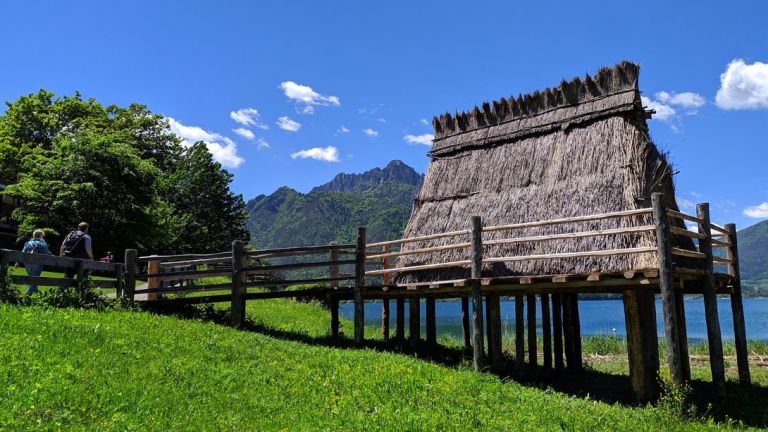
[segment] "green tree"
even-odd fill
[[[219,163],[215,162],[204,143],[198,142],[185,150],[172,171],[165,179],[166,184],[165,193],[173,213],[170,224],[173,230],[173,253],[198,252],[213,252],[227,250],[233,240],[240,239],[247,243],[250,237],[245,225],[247,214],[244,201],[241,195],[232,193],[229,188],[233,175],[224,169]]]

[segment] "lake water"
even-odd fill
[[[595,335],[616,335],[622,337],[626,335],[623,304],[622,300],[579,300],[579,311],[582,336]],[[744,307],[747,338],[768,341],[768,298],[744,298]],[[436,301],[436,323],[438,334],[449,334],[459,338],[461,334],[461,303],[457,301]],[[688,337],[693,340],[707,340],[704,312],[703,298],[685,298],[685,306]],[[721,332],[724,340],[733,339],[733,326],[730,299],[718,299],[718,311],[721,324]],[[514,299],[502,299],[501,305],[502,325],[504,333],[514,332]],[[380,325],[381,309],[381,302],[366,302],[365,307],[366,325],[375,326]],[[661,302],[657,298],[656,302],[657,324],[658,337],[663,337]],[[350,301],[341,305],[341,314],[348,319],[353,317],[353,305]],[[396,309],[393,299],[390,303],[390,328],[394,332]],[[425,301],[421,300],[422,336],[424,332]],[[537,303],[537,316],[539,329],[541,333],[541,306]],[[405,309],[406,319],[408,315],[408,304]],[[408,324],[406,321],[406,333]]]

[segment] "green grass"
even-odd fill
[[[306,335],[308,342],[284,340],[256,332],[237,331],[216,324],[130,311],[97,311],[0,305],[0,426],[0,430],[504,430],[714,430],[734,425],[682,417],[674,406],[632,407],[596,401],[588,397],[574,397],[548,389],[500,380],[493,375],[473,373],[465,366],[450,368],[408,356],[370,350],[339,349],[311,343],[328,335],[329,315],[318,304],[279,299],[248,302],[249,320],[272,332]],[[618,360],[597,362],[589,366],[597,371],[626,374],[626,360],[617,355]],[[768,382],[764,369],[755,368],[755,378],[764,387]],[[616,345],[612,340],[607,346],[595,345],[595,350],[612,351]],[[704,376],[707,368],[694,366],[694,376]],[[342,331],[351,332],[351,323],[342,320]]]

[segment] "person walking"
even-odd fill
[[[34,230],[32,239],[26,242],[22,250],[23,253],[39,254],[44,255],[53,255],[50,251],[48,244],[44,240],[45,233],[41,230]],[[41,275],[43,268],[43,264],[25,264],[27,275],[33,277],[38,277]],[[30,295],[39,291],[37,284],[29,283],[26,294]]]
[[[93,259],[92,244],[92,239],[88,232],[89,228],[89,224],[85,222],[81,222],[78,226],[77,230],[69,233],[63,242],[60,249],[60,256],[64,257],[82,259]],[[65,277],[69,278],[73,278],[77,272],[76,268],[67,268],[65,271]]]

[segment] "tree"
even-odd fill
[[[247,214],[242,196],[231,192],[229,188],[233,175],[221,167],[219,163],[214,161],[204,142],[199,142],[184,150],[172,172],[164,179],[167,201],[172,209],[171,226],[173,230],[173,253],[198,252],[215,252],[229,249],[232,241],[238,239],[247,243],[250,237],[245,225]]]

